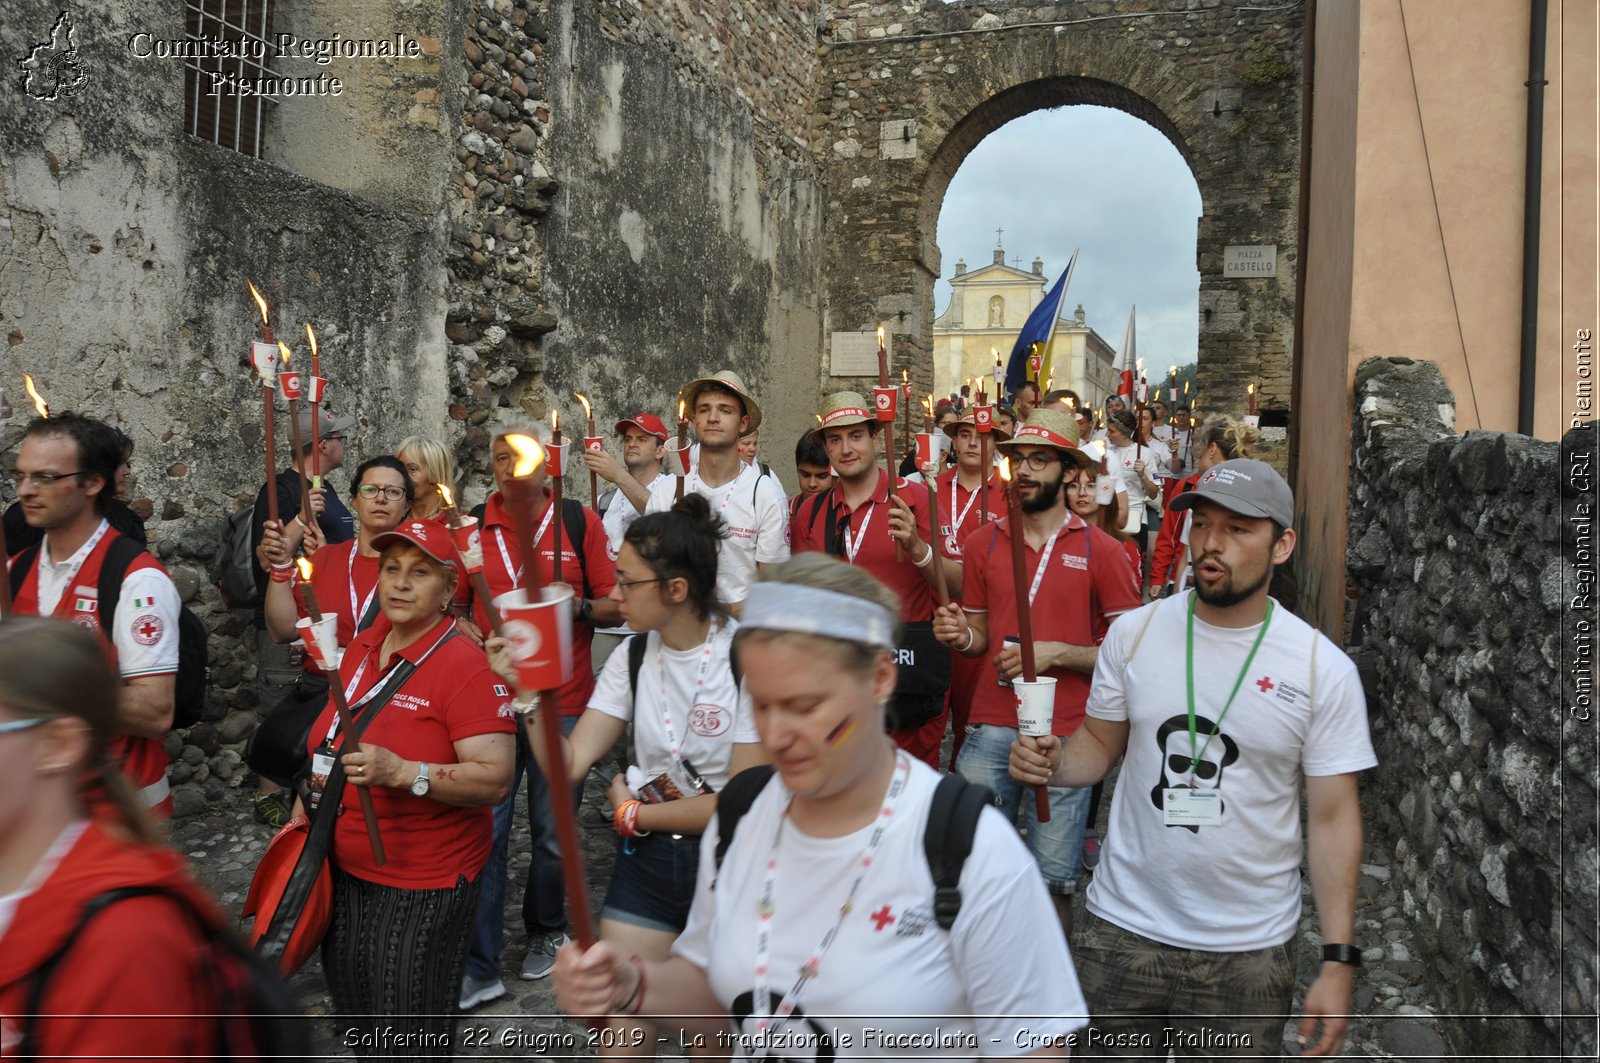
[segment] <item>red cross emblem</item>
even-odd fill
[[[889,906],[885,905],[879,911],[872,913],[869,917],[875,924],[875,930],[881,932],[886,926],[895,922],[895,918],[891,913]]]
[[[136,642],[144,646],[154,645],[159,639],[163,630],[163,625],[159,617],[154,614],[144,614],[135,619],[130,628]]]
[[[1264,694],[1275,688],[1275,684],[1271,681],[1270,677],[1264,677],[1255,683]]]

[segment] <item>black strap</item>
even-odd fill
[[[935,887],[934,908],[937,923],[942,929],[949,930],[960,912],[962,900],[959,884],[962,871],[972,848],[978,821],[984,807],[992,802],[992,794],[986,787],[970,782],[958,774],[949,774],[941,778],[933,796],[924,836],[924,849]]]
[[[751,767],[730,778],[718,796],[716,812],[718,827],[718,838],[715,850],[715,869],[719,871],[739,821],[748,810],[771,778],[775,769],[769,763]]]
[[[118,533],[113,529],[102,560],[97,586],[100,633],[108,642],[113,640],[113,622],[123,583],[128,569],[134,560],[147,551],[131,539]],[[13,597],[19,594],[28,573],[36,562],[42,546],[42,541],[18,553],[11,567],[9,579]],[[70,585],[62,591],[64,595],[72,593]]]
[[[587,520],[585,507],[574,499],[562,498],[562,519],[568,538],[576,555],[580,569],[582,596],[585,600],[594,598],[587,571],[585,546],[586,526]]]
[[[42,546],[42,540],[19,552],[13,561],[9,570],[9,580],[13,599],[20,593],[22,585],[35,562]]]
[[[805,522],[809,532],[814,534],[816,523],[825,503],[829,502],[838,489],[834,486],[813,496],[811,503],[811,513]],[[824,526],[824,552],[830,555],[838,555],[840,551],[837,532],[833,522],[829,521]],[[830,512],[833,507],[829,505]]]
[[[626,641],[628,657],[628,670],[631,699],[637,702],[638,678],[641,672],[647,648],[646,635],[642,633],[629,636]],[[742,671],[734,647],[730,644],[729,665],[735,684],[736,692],[741,689],[742,679]]]
[[[328,853],[346,780],[342,759],[336,756],[317,809],[310,814],[309,836],[258,948],[259,954],[275,964],[285,949]],[[417,669],[416,663],[403,659],[391,671],[383,684],[351,722],[350,742],[358,742],[365,730]],[[452,627],[434,648],[460,633]]]
[[[374,593],[360,617],[356,618],[355,632],[359,633],[365,631],[375,623],[380,611],[380,604],[378,595]]]

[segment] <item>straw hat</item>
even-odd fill
[[[966,413],[957,420],[941,426],[941,430],[953,440],[959,429],[965,425],[976,429],[975,414],[970,406]],[[1012,437],[999,427],[998,422],[992,424],[991,441],[997,444],[1008,440]]]
[[[709,385],[717,385],[732,391],[741,398],[748,421],[746,431],[752,431],[759,427],[762,417],[760,408],[740,376],[732,370],[721,370],[709,377],[693,380],[679,390],[679,398],[686,410],[686,415],[691,417],[698,393]]]
[[[872,405],[859,392],[843,391],[827,395],[819,412],[820,424],[808,434],[814,442],[821,442],[824,429],[876,422],[876,414]]]
[[[1053,447],[1061,451],[1083,468],[1096,468],[1099,462],[1078,448],[1079,434],[1076,419],[1065,411],[1046,408],[1039,408],[1031,412],[1027,420],[1011,439],[998,441],[997,446],[1010,447],[1025,445]]]

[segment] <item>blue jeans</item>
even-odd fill
[[[967,780],[989,787],[995,794],[995,805],[1010,823],[1016,824],[1019,804],[1025,809],[1028,846],[1040,867],[1048,892],[1059,895],[1076,893],[1081,872],[1081,850],[1091,792],[1089,788],[1048,787],[1050,822],[1038,823],[1034,799],[1029,789],[1011,777],[1007,769],[1010,748],[1018,733],[1017,729],[985,724],[968,726],[955,768]]]
[[[494,842],[484,872],[467,964],[467,974],[474,979],[485,980],[500,977],[504,933],[504,910],[508,876],[509,838],[517,793],[526,774],[528,819],[530,828],[532,860],[524,890],[523,911],[524,927],[529,936],[557,933],[566,927],[564,888],[559,846],[555,829],[548,785],[532,755],[524,731],[518,730],[515,774],[508,797],[494,808]],[[562,734],[569,736],[579,717],[561,717]],[[583,783],[572,790],[575,810],[582,802]]]

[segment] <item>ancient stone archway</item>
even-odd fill
[[[1200,190],[1204,213],[1197,223],[1197,264],[1200,271],[1200,396],[1210,411],[1243,412],[1246,383],[1258,382],[1263,410],[1289,410],[1299,201],[1301,4],[1295,3],[1245,10],[1215,3],[1176,13],[1120,13],[1095,0],[1054,5],[1052,21],[1037,21],[1040,8],[922,0],[878,15],[879,5],[852,2],[824,30],[835,42],[823,50],[824,97],[818,139],[830,190],[825,280],[831,330],[866,329],[885,319],[896,324],[896,362],[929,374],[934,283],[942,268],[935,230],[945,191],[963,159],[989,132],[1030,111],[1072,104],[1095,104],[1125,111],[1166,134],[1189,164]],[[1276,245],[1275,276],[1224,277],[1225,246]]]

